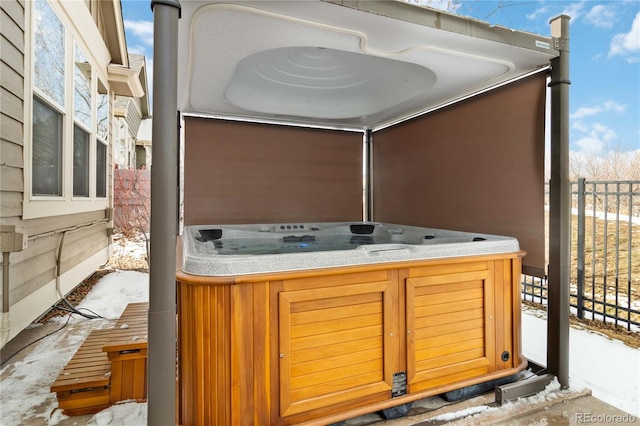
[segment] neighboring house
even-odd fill
[[[129,54],[129,66],[138,72],[138,77],[146,95],[139,98],[135,98],[124,96],[115,96],[115,119],[117,131],[117,136],[114,140],[114,163],[121,169],[137,169],[150,167],[151,157],[151,127],[144,122],[151,121],[150,116],[149,99],[147,95],[147,72],[145,56],[136,54]],[[149,132],[145,131],[148,126]]]
[[[144,168],[149,169],[151,168],[152,158],[152,118],[146,118],[141,121],[136,142],[136,160],[137,162],[136,167],[139,169]]]
[[[3,276],[3,307],[2,346],[109,259],[113,211],[113,142],[116,132],[114,113],[115,96],[143,97],[144,89],[138,72],[129,65],[120,0],[48,1],[3,0],[0,4],[1,34],[0,172],[0,222],[2,226]]]

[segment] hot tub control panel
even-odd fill
[[[276,224],[269,227],[269,231],[274,232],[282,232],[303,231],[316,231],[321,229],[318,225],[309,224],[293,223],[288,224]]]

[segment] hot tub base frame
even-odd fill
[[[520,277],[522,252],[417,261],[227,277],[203,277],[178,273],[179,416],[182,424],[256,425],[327,424],[409,403],[427,397],[516,374],[528,365],[521,353],[520,328]],[[398,383],[398,373],[405,373],[406,383]]]

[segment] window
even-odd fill
[[[62,114],[34,96],[33,109],[32,186],[32,195],[62,196]]]
[[[74,42],[74,120],[91,129],[91,111],[92,103],[91,72],[91,66],[80,48]]]
[[[106,145],[98,140],[96,144],[97,145],[96,154],[97,152],[96,171],[96,197],[106,197],[106,178],[107,156],[107,152]]]
[[[107,64],[110,58],[91,48],[105,42],[93,32],[81,33],[73,22],[78,19],[92,19],[90,11],[76,8],[69,3],[50,0],[35,0],[25,3],[29,13],[26,45],[31,53],[25,56],[29,78],[25,80],[26,90],[32,94],[24,99],[31,112],[32,124],[25,133],[29,142],[25,146],[28,162],[25,168],[25,194],[30,194],[25,200],[23,216],[27,218],[76,213],[100,209],[108,206],[107,194],[109,189],[108,173],[111,126],[111,102],[112,96],[104,82],[108,74],[106,68],[97,64]]]
[[[65,48],[65,29],[47,2],[43,0],[37,0],[34,5],[34,87],[41,93],[41,97],[34,96],[33,106],[32,161],[32,186],[31,191],[33,195],[52,196],[62,196],[63,113],[59,112],[65,108],[65,74],[64,70]]]
[[[73,195],[79,197],[89,197],[89,158],[90,136],[87,132],[77,125],[74,125],[74,143],[73,176]]]
[[[65,107],[65,28],[46,0],[37,0],[34,4],[34,85],[38,89],[61,107]]]

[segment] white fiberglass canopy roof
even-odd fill
[[[487,25],[479,21],[401,2],[355,2],[348,6],[322,1],[280,1],[216,2],[183,0],[179,25],[178,108],[182,113],[267,121],[305,123],[310,125],[360,129],[376,129],[463,98],[547,67],[550,59],[558,55],[550,38]]]

